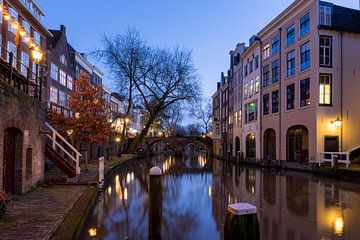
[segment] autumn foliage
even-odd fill
[[[106,102],[104,96],[104,91],[102,87],[91,85],[89,81],[89,77],[85,74],[80,74],[79,80],[74,81],[75,90],[69,94],[69,106],[72,112],[71,116],[65,116],[52,109],[50,116],[52,122],[61,133],[71,133],[75,140],[87,143],[100,144],[104,143],[112,130],[111,125],[108,120],[109,118],[110,107]]]

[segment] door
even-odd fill
[[[339,137],[337,136],[326,136],[325,138],[324,151],[327,152],[339,152]]]

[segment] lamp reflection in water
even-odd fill
[[[210,185],[208,188],[208,196],[211,197],[212,191],[212,189]]]
[[[337,235],[341,236],[343,234],[344,224],[343,218],[340,216],[336,218],[334,224],[334,233]]]
[[[202,168],[205,166],[206,162],[206,157],[204,155],[200,154],[198,156],[198,165]]]

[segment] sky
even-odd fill
[[[101,34],[113,35],[124,32],[128,27],[134,27],[140,31],[143,37],[153,45],[161,47],[170,47],[177,45],[192,50],[195,65],[202,82],[205,95],[210,97],[216,91],[216,82],[220,80],[220,72],[226,72],[229,66],[229,51],[235,47],[237,43],[242,42],[248,43],[249,38],[267,24],[289,5],[294,1],[292,0],[104,0],[100,1],[90,0],[37,0],[46,14],[44,22],[49,29],[59,29],[59,24],[64,24],[67,29],[68,41],[80,52],[90,52],[95,49],[101,48]],[[353,8],[359,8],[359,0],[329,0],[333,3]],[[104,84],[112,89],[112,81],[105,76]],[[106,72],[104,66],[99,65],[101,69]]]

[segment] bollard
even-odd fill
[[[336,173],[338,172],[338,163],[339,155],[333,155],[333,168]]]
[[[150,178],[149,201],[149,239],[161,239],[162,225],[162,170],[158,167],[155,166],[150,169]]]
[[[102,191],[104,186],[104,157],[100,157],[99,160],[99,180],[98,185],[99,191]]]
[[[237,239],[256,240],[260,240],[260,234],[259,225],[257,217],[257,208],[249,203],[239,203],[235,204],[228,204],[228,211],[225,223],[224,230],[224,239],[227,240]]]

